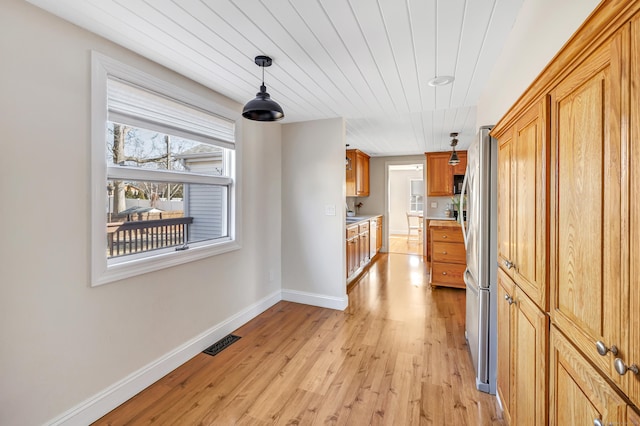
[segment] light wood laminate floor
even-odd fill
[[[406,234],[390,234],[389,237],[389,245],[388,252],[402,254],[423,255],[423,247],[422,238],[418,239],[414,233],[409,240]]]
[[[216,356],[200,354],[98,421],[97,425],[316,425],[503,425],[494,397],[476,390],[474,375],[464,336],[465,290],[442,288],[432,290],[428,284],[428,271],[420,257],[395,254],[380,254],[378,258],[349,293],[349,307],[343,312],[287,302],[280,302],[235,332],[241,339]]]

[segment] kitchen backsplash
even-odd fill
[[[427,209],[425,213],[427,217],[446,217],[446,210],[452,208],[452,200],[450,196],[436,197],[427,197],[427,201],[426,205]],[[436,207],[432,207],[432,203],[436,203],[438,205]]]

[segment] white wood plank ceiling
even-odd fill
[[[267,90],[285,111],[284,123],[344,116],[347,124],[347,143],[374,156],[415,154],[450,150],[450,132],[460,132],[458,149],[465,149],[476,135],[476,103],[524,0],[27,0],[33,4],[130,49],[243,104],[254,98],[261,81],[261,70],[253,61],[259,53],[272,57],[274,64],[264,72]],[[455,76],[453,84],[440,87],[428,86],[429,79],[444,75]]]

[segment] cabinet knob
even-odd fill
[[[599,419],[594,419],[593,423],[594,425],[595,426],[603,426],[603,424],[601,420]]]
[[[447,275],[447,272],[442,272],[442,275]]]
[[[443,235],[442,238],[445,239],[449,237],[447,235]]]
[[[507,269],[511,269],[515,266],[514,263],[510,262],[509,260],[505,260],[504,263],[504,264]]]
[[[509,295],[507,294],[506,293],[504,298],[508,303],[510,305],[514,303],[514,299]]]
[[[618,374],[622,375],[626,375],[627,371],[631,371],[635,374],[637,375],[640,373],[640,369],[639,368],[636,364],[632,364],[631,366],[627,366],[621,358],[616,358],[614,362],[614,367]]]
[[[605,356],[608,352],[610,352],[614,355],[618,355],[618,348],[614,345],[613,345],[609,348],[607,347],[605,343],[601,341],[597,341],[596,344],[596,348],[598,352],[601,356]]]
[[[448,253],[445,251],[444,251],[441,253],[445,255]]]

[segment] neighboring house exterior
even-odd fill
[[[189,229],[189,241],[198,241],[225,236],[227,232],[223,225],[227,223],[228,207],[225,188],[191,184],[184,187],[184,216],[195,218]],[[207,174],[221,174],[224,163],[223,153],[219,148],[204,144],[201,144],[174,157],[180,159],[186,170],[191,172]]]

